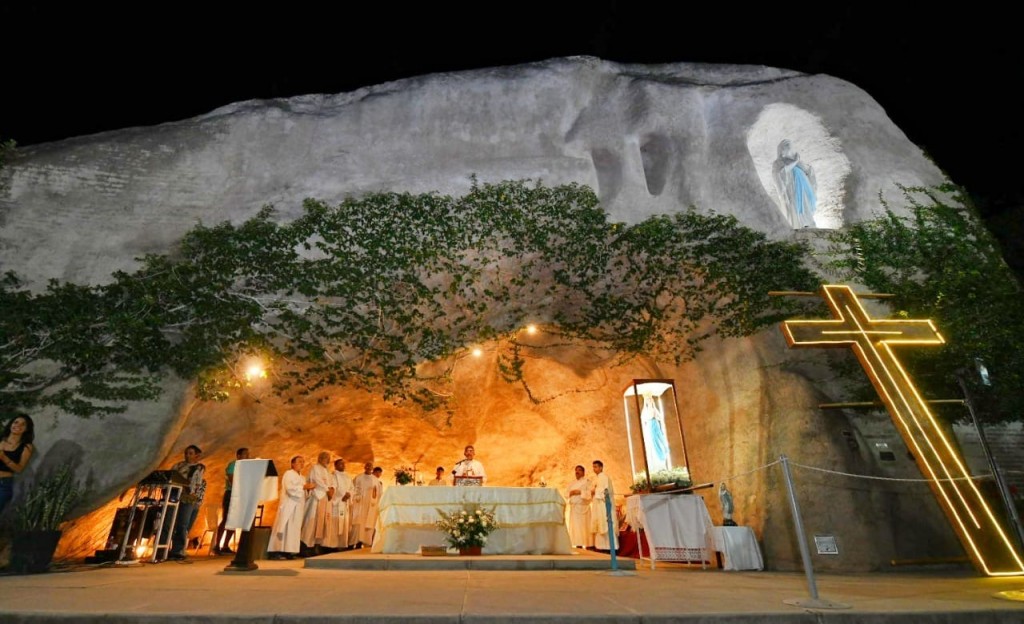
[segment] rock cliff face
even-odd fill
[[[139,254],[167,252],[196,222],[242,221],[272,203],[285,221],[297,215],[306,196],[330,202],[376,190],[462,194],[475,176],[482,182],[529,178],[551,185],[574,182],[593,186],[612,220],[636,223],[650,216],[688,210],[733,214],[744,224],[777,239],[816,238],[816,228],[833,228],[877,214],[879,192],[898,204],[896,185],[935,185],[944,178],[864,91],[838,79],[763,67],[690,65],[628,66],[588,58],[569,58],[528,65],[421,77],[340,94],[237,103],[193,119],[90,136],[24,149],[4,174],[11,190],[0,202],[0,263],[36,286],[51,278],[101,284],[117,269],[132,269]],[[778,465],[771,465],[782,453],[803,465],[845,473],[917,476],[904,450],[897,464],[881,466],[861,434],[860,420],[816,409],[832,390],[817,354],[791,355],[775,330],[752,338],[714,343],[696,361],[677,367],[639,359],[620,366],[613,355],[542,335],[528,356],[525,386],[501,382],[493,349],[458,365],[451,409],[427,414],[390,405],[377,397],[342,387],[296,404],[271,396],[240,395],[223,404],[193,401],[185,381],[170,379],[162,402],[136,405],[124,416],[89,421],[37,414],[40,457],[33,470],[71,456],[93,485],[92,511],[78,520],[61,547],[66,554],[82,554],[102,545],[120,493],[153,468],[170,466],[189,443],[203,447],[209,472],[208,503],[219,503],[224,467],[241,445],[284,466],[289,456],[327,450],[356,464],[370,460],[387,470],[414,463],[426,473],[460,458],[463,445],[473,442],[494,484],[569,483],[573,465],[602,458],[620,493],[628,492],[630,465],[624,438],[621,392],[632,378],[670,378],[676,380],[693,475],[698,483],[728,480],[736,501],[735,519],[759,533],[769,567],[794,570],[800,563]],[[959,547],[924,487],[902,491],[826,472],[796,472],[807,533],[836,535],[841,554],[814,561],[822,569],[877,569],[892,559],[958,554]],[[871,433],[900,448],[896,431],[883,421]],[[703,490],[715,521],[721,520],[717,497]]]

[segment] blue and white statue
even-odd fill
[[[719,493],[719,497],[723,515],[723,526],[736,526],[736,523],[733,521],[732,516],[734,509],[733,502],[733,498],[731,493],[724,482],[720,484]]]
[[[778,146],[778,157],[773,164],[773,175],[780,196],[785,205],[786,216],[793,228],[816,227],[814,216],[816,208],[816,181],[812,167],[800,160],[800,156],[793,148],[789,139],[783,139]]]
[[[645,393],[641,417],[646,448],[648,467],[651,473],[669,469],[671,465],[670,451],[665,431],[664,416],[655,397]]]

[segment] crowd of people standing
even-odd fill
[[[383,491],[382,470],[371,462],[364,462],[362,472],[354,477],[347,473],[344,457],[332,459],[331,452],[321,451],[313,465],[306,471],[306,459],[301,456],[291,457],[289,469],[281,476],[278,509],[267,549],[269,559],[289,559],[372,546]],[[610,548],[609,521],[605,500],[614,500],[614,488],[601,460],[594,460],[590,476],[582,465],[575,466],[575,479],[567,486],[568,526],[571,543],[575,547],[606,551]],[[199,462],[203,452],[196,446],[191,444],[184,452],[184,460],[172,467],[187,480],[174,529],[170,559],[183,559],[186,541],[204,497],[206,487],[205,466]],[[225,471],[226,483],[222,503],[222,517],[212,549],[213,554],[229,554],[233,552],[226,544],[225,522],[228,514],[235,461],[231,461]],[[486,478],[483,464],[475,458],[475,448],[470,445],[464,449],[465,458],[456,463],[452,472],[455,477],[472,476]],[[428,485],[448,485],[444,467],[438,466],[435,479]],[[613,507],[610,530],[612,535],[618,534],[618,519]],[[236,461],[250,458],[248,447],[236,450]]]
[[[381,479],[382,469],[369,462],[364,463],[362,473],[353,478],[345,472],[345,460],[339,457],[332,462],[330,452],[323,451],[318,454],[317,461],[304,477],[305,459],[300,456],[292,457],[289,468],[282,477],[278,511],[268,546],[268,559],[288,559],[368,546],[372,543],[383,487]]]

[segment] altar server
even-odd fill
[[[268,546],[268,558],[277,559],[285,558],[292,559],[300,550],[302,522],[306,492],[316,486],[309,482],[300,474],[305,465],[304,457],[296,456],[291,459],[291,468],[282,475],[278,510]]]
[[[595,474],[592,512],[595,550],[610,551],[610,537],[617,540],[618,526],[617,517],[614,506],[614,492],[611,479],[603,472],[603,461],[595,460],[592,465]],[[612,534],[609,536],[608,523],[608,517],[606,507],[606,499],[612,502]]]
[[[445,469],[442,465],[436,468],[436,474],[435,479],[428,483],[429,486],[443,486],[450,485],[445,477]]]
[[[575,479],[568,487],[569,519],[568,525],[571,542],[573,546],[581,548],[589,548],[594,546],[591,504],[594,486],[590,478],[585,475],[585,468],[578,464],[575,468]]]

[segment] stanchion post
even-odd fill
[[[788,460],[785,455],[780,455],[780,462],[782,466],[790,506],[794,522],[796,537],[799,546],[811,600],[794,599],[784,600],[783,602],[797,606],[813,608],[832,608],[836,609],[849,608],[849,605],[845,605],[826,600],[821,600],[819,597],[801,515],[799,506],[796,496]]]
[[[613,514],[611,498],[608,488],[604,492],[606,515],[608,530],[610,553],[612,567],[612,571],[616,572],[619,570],[616,551],[617,547],[616,538],[614,530]]]
[[[779,459],[782,466],[790,506],[795,526],[797,540],[800,550],[802,562],[807,580],[810,595],[813,600],[818,600],[819,596],[813,571],[813,566],[811,562],[798,501],[797,500],[787,457],[783,454]]]

